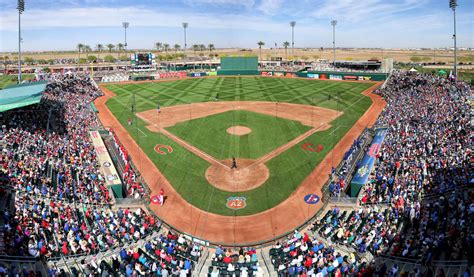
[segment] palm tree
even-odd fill
[[[215,50],[215,48],[214,44],[209,44],[208,47],[209,52],[211,53],[212,50]]]
[[[173,46],[176,53],[178,53],[176,52],[180,50],[180,45],[178,44],[176,44]]]
[[[122,43],[118,43],[116,46],[116,47],[118,51],[117,56],[118,60],[120,58],[120,54],[125,48],[124,49],[124,44]]]
[[[259,47],[259,51],[260,61],[261,59],[261,49],[264,44],[265,46],[265,43],[261,41],[260,41],[257,43]]]
[[[110,43],[105,46],[108,48],[110,54],[112,51],[115,47],[115,45]]]
[[[283,45],[285,49],[286,60],[288,60],[287,50],[290,45],[291,44],[287,41],[283,42]]]
[[[100,57],[100,52],[102,52],[104,48],[105,47],[101,44],[97,44],[96,47],[97,52],[98,50],[98,60]]]
[[[170,45],[167,43],[166,42],[163,46],[166,54],[167,54],[168,50],[170,49]]]
[[[200,46],[196,44],[195,44],[191,47],[193,47],[194,55],[196,55],[196,50],[197,52],[200,48]]]
[[[80,43],[77,44],[78,56],[78,60],[80,60],[80,54],[83,50],[84,46],[84,44]]]
[[[88,57],[88,53],[93,50],[91,48],[89,45],[84,45],[83,49],[84,49],[85,54],[86,52],[86,60]]]
[[[155,42],[155,47],[159,53],[159,51],[160,51],[163,45],[161,42],[157,42],[156,44]]]

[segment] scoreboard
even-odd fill
[[[151,67],[156,65],[155,56],[155,54],[151,53],[133,53],[135,54],[131,54],[131,63],[132,67]]]

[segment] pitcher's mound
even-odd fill
[[[226,132],[233,135],[242,136],[247,134],[251,132],[252,130],[250,128],[243,126],[231,126],[233,127],[229,127],[226,131],[228,131]]]
[[[253,164],[256,161],[245,159],[236,159],[237,165],[237,169],[229,169],[232,163],[232,159],[222,161],[225,166],[216,163],[211,165],[206,171],[205,175],[209,183],[222,190],[234,192],[251,190],[260,186],[269,178],[269,170],[263,163]]]

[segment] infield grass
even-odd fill
[[[268,153],[312,128],[304,125],[299,122],[244,110],[237,110],[222,113],[202,118],[195,119],[179,123],[166,129],[200,149],[214,157],[220,160],[229,159],[233,156],[241,158],[256,159]],[[241,136],[232,135],[228,133],[226,129],[237,125],[247,127],[251,129],[251,133]]]
[[[355,123],[371,104],[370,98],[360,94],[374,83],[340,82],[298,79],[264,78],[255,76],[253,77],[227,77],[188,79],[174,81],[134,84],[110,84],[105,86],[118,95],[107,102],[107,106],[184,199],[200,209],[217,214],[238,216],[254,214],[271,208],[283,201],[290,195]],[[305,140],[316,145],[320,144],[324,146],[324,150],[318,154],[301,149],[301,142],[265,163],[270,170],[270,177],[263,185],[250,191],[233,193],[218,189],[208,183],[204,174],[210,164],[187,150],[162,134],[151,132],[146,127],[146,123],[132,114],[131,107],[135,95],[137,112],[156,108],[157,103],[163,106],[212,101],[218,91],[219,98],[224,101],[270,101],[314,105],[344,112],[341,116],[334,120],[330,129],[313,134]],[[231,210],[226,207],[226,199],[232,196],[246,196],[247,207],[241,210]],[[170,155],[158,155],[153,149],[157,143],[171,145],[175,151]],[[210,129],[203,129],[201,134],[194,139],[210,140],[216,134]],[[275,139],[270,133],[261,138],[266,141]],[[131,127],[126,123],[129,117],[137,121]],[[141,157],[133,157],[135,163],[140,163]],[[301,210],[306,205],[301,198]],[[225,152],[225,147],[215,152]],[[223,154],[219,157],[227,157],[228,154]]]

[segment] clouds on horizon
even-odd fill
[[[119,0],[55,0],[55,8],[51,7],[51,3],[44,0],[37,0],[30,5],[22,17],[23,48],[27,50],[60,50],[73,49],[78,42],[93,44],[121,40],[123,31],[120,27],[122,21],[130,21],[129,38],[130,48],[151,48],[155,41],[167,41],[171,44],[182,41],[181,22],[189,22],[189,38],[188,45],[195,43],[213,43],[218,47],[255,47],[258,40],[266,41],[268,46],[290,39],[289,21],[295,20],[297,24],[295,30],[295,44],[299,47],[310,47],[329,46],[331,39],[330,19],[337,19],[337,45],[345,47],[443,47],[451,45],[452,23],[452,13],[446,5],[441,5],[437,0],[398,0],[389,2],[382,0],[302,0],[296,1],[286,0],[182,0],[166,1],[138,0],[131,6],[129,1]],[[0,0],[0,51],[16,51],[17,14],[11,0]],[[471,0],[459,0],[458,16],[458,45],[473,48],[473,21],[474,13]]]

